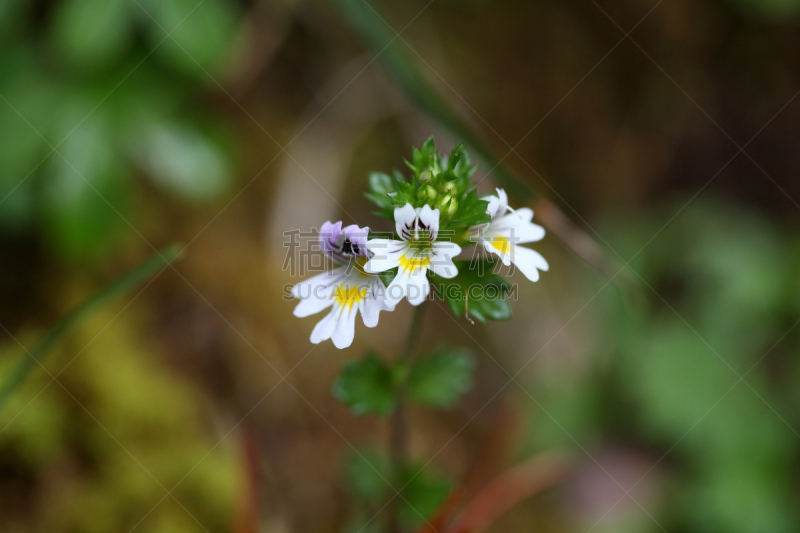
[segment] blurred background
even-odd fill
[[[411,148],[433,134],[443,152],[460,142],[413,104],[351,30],[335,3],[313,0],[2,0],[0,12],[0,374],[6,375],[59,317],[166,244],[184,243],[184,258],[81,324],[0,411],[0,530],[10,532],[207,531],[358,532],[376,511],[369,485],[359,484],[352,451],[381,449],[387,438],[386,420],[353,417],[329,395],[342,363],[373,349],[387,358],[399,354],[412,315],[406,303],[370,331],[358,322],[355,345],[344,351],[307,341],[316,319],[295,319],[283,288],[299,279],[284,271],[286,230],[306,231],[329,219],[387,229],[363,195],[369,171],[402,168]],[[490,531],[595,532],[787,532],[800,530],[800,395],[794,381],[800,377],[799,181],[800,0],[410,0],[402,3],[377,0],[369,4],[399,36],[385,50],[405,53],[505,165],[600,244],[613,264],[628,264],[635,289],[626,293],[552,234],[537,246],[552,267],[535,286],[520,276],[513,321],[475,326],[430,303],[420,344],[432,348],[444,339],[476,353],[478,376],[466,400],[450,412],[411,411],[411,452],[420,465],[432,460],[413,500],[431,514],[445,494],[483,464],[494,474],[541,452],[567,452],[575,463],[564,482],[523,502],[494,525]],[[481,193],[492,191],[494,173],[475,154]]]

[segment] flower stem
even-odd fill
[[[407,376],[416,354],[414,348],[420,335],[421,330],[424,305],[419,305],[414,308],[412,320],[404,349],[399,359],[406,367],[402,380],[398,385],[396,392],[396,406],[390,420],[390,429],[389,452],[393,484],[397,490],[403,485],[402,471],[408,460],[408,426],[406,412],[406,402],[405,393]],[[398,496],[394,494],[389,507],[389,518],[388,533],[400,533],[400,526],[398,518],[400,503]]]

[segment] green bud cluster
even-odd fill
[[[405,163],[412,173],[408,180],[399,170],[394,170],[391,176],[383,173],[372,173],[369,179],[370,191],[365,195],[379,207],[377,214],[393,220],[395,208],[404,206],[408,203],[417,208],[427,205],[440,211],[440,227],[455,230],[489,222],[489,217],[486,213],[488,202],[477,198],[474,185],[471,179],[477,168],[470,163],[469,157],[462,145],[456,146],[449,155],[443,155],[438,153],[432,136],[418,148],[412,148],[412,158]]]

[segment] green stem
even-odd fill
[[[408,460],[408,428],[405,393],[407,377],[416,355],[414,348],[420,336],[422,324],[424,304],[420,304],[414,308],[412,320],[404,349],[400,361],[405,368],[402,379],[396,390],[396,406],[390,420],[390,433],[389,452],[394,488],[403,486],[402,471]],[[388,533],[400,533],[400,526],[398,518],[400,503],[396,495],[391,501],[389,512],[389,520]]]

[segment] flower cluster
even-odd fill
[[[481,301],[473,289],[504,285],[504,279],[489,270],[501,264],[509,268],[513,264],[529,280],[538,281],[540,271],[548,271],[548,263],[537,251],[517,245],[540,241],[546,230],[532,222],[533,211],[527,208],[513,209],[509,207],[506,193],[500,188],[492,195],[479,198],[470,179],[475,170],[460,145],[447,157],[438,154],[431,138],[418,149],[413,149],[412,161],[406,163],[413,173],[408,181],[398,170],[391,176],[375,172],[370,177],[370,191],[365,195],[379,207],[378,214],[395,221],[395,233],[389,236],[373,234],[369,228],[326,222],[320,230],[320,247],[337,267],[295,285],[291,295],[301,300],[294,310],[295,316],[306,317],[330,308],[329,312],[312,331],[311,342],[316,344],[330,338],[338,349],[348,347],[353,342],[356,316],[359,312],[366,327],[376,327],[380,311],[392,311],[403,298],[416,307],[429,298],[432,286],[438,289],[456,314],[466,312],[479,320],[509,318],[508,302]],[[453,260],[472,244],[472,260]],[[476,260],[476,254],[483,250],[486,257]]]

